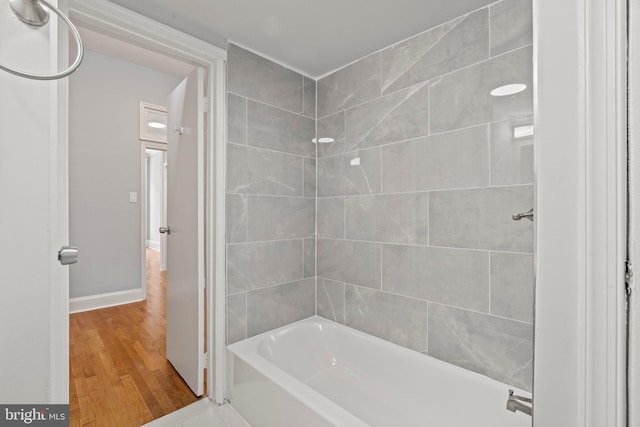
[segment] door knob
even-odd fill
[[[161,227],[160,226],[159,231],[161,234],[165,234],[166,233],[167,235],[171,234],[171,231],[169,227]]]
[[[61,265],[67,265],[74,264],[78,262],[78,247],[64,246],[58,251],[58,259]]]
[[[516,213],[512,215],[512,219],[515,221],[518,221],[522,219],[522,218],[526,218],[530,220],[531,221],[533,221],[534,214],[533,212],[533,208],[527,212],[523,213]]]

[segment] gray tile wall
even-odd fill
[[[335,137],[335,143],[318,146],[317,187],[317,314],[407,347],[481,373],[526,390],[531,390],[533,299],[532,222],[512,222],[511,215],[533,207],[533,155],[531,138],[514,140],[513,127],[532,123],[532,23],[531,0],[503,0],[368,56],[318,81],[318,136]],[[511,83],[526,83],[526,90],[516,95],[497,98],[489,94],[492,88]],[[294,191],[283,171],[276,176],[283,183],[270,185],[281,192]],[[253,286],[250,277],[238,285]]]
[[[316,82],[288,69],[231,44],[228,51],[228,82],[227,207],[227,340],[229,344],[312,315],[315,311],[315,202],[316,184],[315,133]]]

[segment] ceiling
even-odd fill
[[[454,18],[496,1],[493,0],[245,0],[110,0],[113,2],[199,38],[225,48],[227,39],[314,78],[324,75],[368,54]]]

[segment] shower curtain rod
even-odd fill
[[[61,72],[53,74],[31,74],[12,69],[0,64],[0,69],[20,77],[37,80],[54,80],[63,78],[73,73],[79,66],[82,60],[84,53],[84,49],[80,35],[77,29],[66,15],[46,0],[10,0],[11,8],[21,21],[33,26],[40,26],[45,25],[48,21],[48,14],[39,3],[43,4],[61,18],[66,24],[72,32],[76,40],[78,51],[75,61],[69,68]]]

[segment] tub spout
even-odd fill
[[[524,413],[530,416],[532,415],[532,408],[533,406],[532,399],[523,396],[515,395],[513,390],[509,390],[509,395],[506,406],[506,409],[514,412],[519,411]]]

